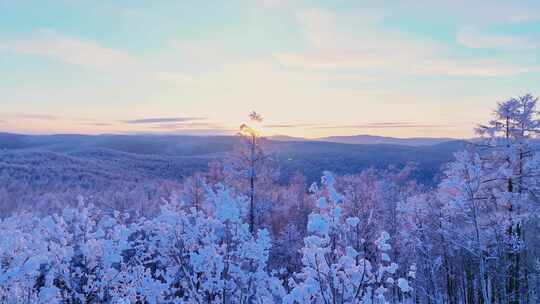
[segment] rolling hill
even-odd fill
[[[150,178],[179,179],[198,170],[204,170],[209,160],[226,157],[239,143],[240,138],[232,136],[168,136],[146,135],[46,135],[40,136],[1,133],[0,138],[0,171],[5,171],[7,167],[16,161],[23,164],[28,157],[28,162],[35,157],[51,158],[45,163],[52,166],[66,157],[80,161],[80,171],[85,172],[91,167],[106,166],[110,172],[124,171],[143,175]],[[302,140],[296,141],[290,138],[285,141],[267,139],[264,144],[277,157],[282,171],[281,178],[284,182],[296,171],[303,172],[310,181],[317,180],[323,170],[330,170],[340,174],[352,174],[369,167],[383,168],[390,165],[401,166],[410,161],[418,164],[418,180],[430,184],[442,165],[452,159],[453,153],[464,147],[465,141],[446,141],[439,143],[428,140],[422,141],[418,139],[403,145],[393,144],[357,144]],[[393,142],[390,138],[385,142]]]

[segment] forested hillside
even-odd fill
[[[3,133],[0,138],[0,214],[10,211],[27,209],[50,210],[74,203],[78,195],[91,196],[93,202],[130,201],[136,200],[133,195],[147,199],[146,204],[159,204],[163,197],[168,197],[174,189],[179,188],[184,179],[198,172],[208,171],[210,166],[223,165],[234,156],[243,145],[241,138],[229,136],[168,136],[102,135],[98,136],[70,135],[36,136],[9,134]],[[319,181],[323,171],[327,170],[339,175],[355,174],[370,168],[382,170],[392,167],[400,168],[410,163],[415,163],[413,177],[425,186],[434,186],[441,175],[443,165],[452,159],[454,153],[464,148],[467,143],[460,141],[451,141],[439,144],[418,147],[391,145],[358,145],[311,141],[284,142],[261,139],[261,145],[277,167],[275,181],[282,186],[288,184],[295,175],[302,174],[308,184]]]

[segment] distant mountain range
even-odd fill
[[[123,174],[131,170],[142,176],[149,178],[178,180],[198,170],[204,170],[211,159],[224,158],[238,146],[240,140],[237,136],[115,135],[25,135],[0,133],[0,174],[16,170],[21,163],[33,164],[40,158],[40,170],[51,170],[61,172],[54,168],[65,166],[56,163],[68,161],[74,165],[69,171],[78,173],[84,172],[90,179],[95,172],[103,172],[103,168],[108,168],[111,174]],[[265,144],[268,151],[277,156],[281,170],[281,181],[286,182],[295,172],[302,172],[310,182],[319,180],[323,170],[329,170],[339,174],[353,174],[370,167],[385,168],[391,165],[400,167],[411,161],[418,164],[417,179],[426,184],[432,184],[440,172],[442,166],[453,159],[453,153],[464,148],[466,141],[437,138],[428,138],[400,139],[361,135],[349,137],[331,137],[314,140],[279,136],[266,139]],[[96,170],[90,170],[93,164],[101,164]],[[22,177],[26,175],[21,173],[15,176]],[[24,179],[32,180],[32,176],[28,176]],[[15,159],[18,165],[13,167]]]
[[[350,144],[360,144],[364,145],[383,144],[409,146],[428,146],[451,141],[458,140],[451,138],[431,138],[427,137],[405,138],[399,138],[368,135],[340,136],[335,136],[312,139],[306,139],[306,138],[278,135],[269,137],[269,139],[279,141],[313,141],[328,142]]]
[[[45,147],[49,149],[58,149],[82,147],[100,147],[118,149],[122,151],[143,154],[177,154],[177,152],[184,154],[196,146],[199,153],[201,148],[215,149],[220,150],[216,145],[228,150],[228,146],[239,139],[235,136],[203,136],[181,135],[116,135],[112,134],[94,135],[61,134],[57,135],[25,135],[0,132],[0,147],[5,149]],[[267,137],[267,140],[274,142],[322,142],[348,144],[371,145],[392,145],[418,147],[423,146],[430,146],[446,142],[457,141],[459,139],[447,138],[431,138],[427,137],[407,138],[398,138],[368,135],[338,136],[324,137],[312,139],[279,135]]]

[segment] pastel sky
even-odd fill
[[[497,102],[523,93],[540,94],[540,1],[437,0],[367,1],[344,0],[324,1],[281,0],[81,1],[74,0],[28,1],[0,0],[0,131],[24,133],[152,133],[213,134],[234,133],[252,109],[262,113],[265,119],[261,127],[265,135],[281,134],[309,137],[336,135],[370,134],[401,137],[427,136],[470,137],[475,125],[487,120]]]

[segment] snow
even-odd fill
[[[321,209],[327,208],[328,204],[328,203],[325,197],[322,197],[317,200],[317,206],[320,210]]]
[[[386,231],[382,231],[380,237],[376,240],[375,244],[376,244],[379,250],[384,251],[382,252],[388,251],[392,248],[390,244],[386,243],[390,240],[390,236]]]
[[[351,227],[355,227],[359,224],[360,220],[358,217],[350,217],[348,218],[347,219],[347,225],[348,223]]]
[[[409,284],[407,280],[403,278],[399,278],[397,284],[400,289],[403,293],[411,292],[412,290],[412,289]]]
[[[309,216],[308,227],[308,231],[322,236],[327,235],[329,231],[329,224],[327,220],[323,215],[319,214],[312,214]]]
[[[162,199],[159,208],[146,217],[136,212],[98,206],[91,198],[81,197],[55,213],[42,214],[22,211],[0,218],[0,303],[82,303],[91,296],[96,303],[290,303],[395,304],[465,302],[469,295],[484,303],[496,302],[492,295],[530,297],[531,304],[538,302],[537,287],[540,281],[539,243],[537,239],[538,215],[537,197],[540,192],[540,156],[530,138],[540,124],[537,111],[531,112],[529,104],[517,99],[500,105],[493,118],[482,131],[481,149],[472,146],[455,155],[455,160],[446,166],[441,183],[432,190],[411,180],[414,165],[382,170],[371,169],[357,175],[341,176],[325,171],[319,186],[314,183],[308,191],[302,177],[288,185],[273,184],[261,168],[238,171],[236,166],[183,183],[177,195]],[[255,193],[255,229],[249,229],[249,195]],[[251,193],[245,179],[245,172],[257,173],[257,190]],[[511,278],[528,279],[527,290],[509,290],[516,287],[509,283]],[[517,277],[507,269],[517,269]]]

